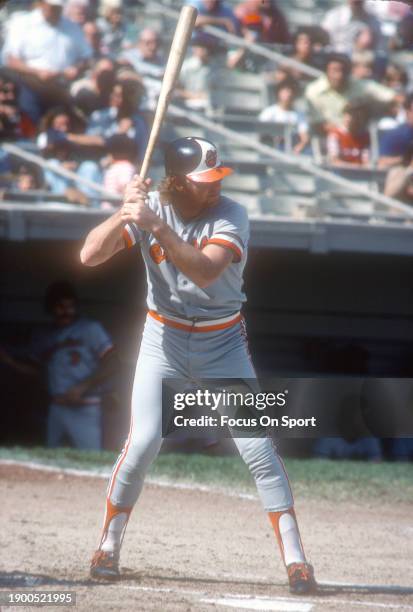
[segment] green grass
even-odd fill
[[[385,463],[375,464],[352,461],[334,461],[314,459],[287,459],[285,463],[295,495],[300,498],[324,499],[334,501],[366,501],[371,500],[383,502],[413,502],[413,464],[397,463]],[[239,457],[211,457],[199,454],[172,454],[161,454],[151,468],[149,475],[154,478],[176,482],[210,485],[233,492],[254,492],[255,488],[247,469]],[[48,465],[97,471],[110,470],[117,455],[108,451],[103,452],[79,451],[72,449],[59,449],[55,450],[42,448],[0,447],[0,459],[10,459],[41,462]]]

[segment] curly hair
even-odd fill
[[[172,175],[163,178],[160,183],[158,188],[160,200],[162,204],[168,203],[173,205],[179,202],[182,197],[181,192],[176,188],[179,183],[179,177]]]

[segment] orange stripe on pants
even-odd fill
[[[107,496],[109,500],[113,490],[116,477],[121,466],[127,454],[129,447],[130,443],[133,424],[133,417],[131,413],[131,422],[128,437],[124,448],[114,468],[109,485],[109,490]]]
[[[133,417],[131,411],[131,421],[128,436],[124,447],[114,467],[109,484],[106,502],[106,506],[101,537],[99,548],[101,547],[105,539],[108,527],[111,521],[116,515],[124,512],[129,515],[133,507],[118,507],[113,504],[110,499],[118,472],[127,454],[130,443],[133,423]]]
[[[101,548],[106,538],[107,533],[111,520],[117,515],[123,513],[127,513],[127,518],[124,529],[125,532],[127,522],[132,509],[132,507],[118,507],[113,505],[108,498],[106,501],[106,509],[104,522],[101,539],[100,541],[99,548]]]
[[[303,546],[296,516],[295,511],[293,507],[286,510],[275,512],[269,512],[268,515],[276,536],[281,553],[284,565],[286,565],[285,559],[285,555],[284,546],[282,538],[280,531],[279,524],[280,518],[285,514],[289,514],[293,517],[296,527],[302,551],[304,552]]]

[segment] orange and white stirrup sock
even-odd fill
[[[131,507],[116,507],[107,498],[103,530],[102,536],[99,548],[107,552],[112,552],[119,553],[129,517],[132,509]]]
[[[287,510],[278,512],[269,512],[268,514],[277,539],[285,566],[295,563],[304,563],[306,560],[300,535],[294,509],[292,507]]]

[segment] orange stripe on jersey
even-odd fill
[[[99,354],[99,358],[101,359],[108,354],[113,351],[115,347],[112,345],[106,348]]]
[[[127,246],[127,248],[130,248],[134,246],[131,238],[129,232],[125,229],[123,229],[123,233],[122,231],[123,237]]]
[[[233,243],[229,241],[219,238],[212,238],[210,239],[209,239],[207,244],[217,244],[231,249],[237,256],[239,261],[241,260],[242,254],[241,250]]]

